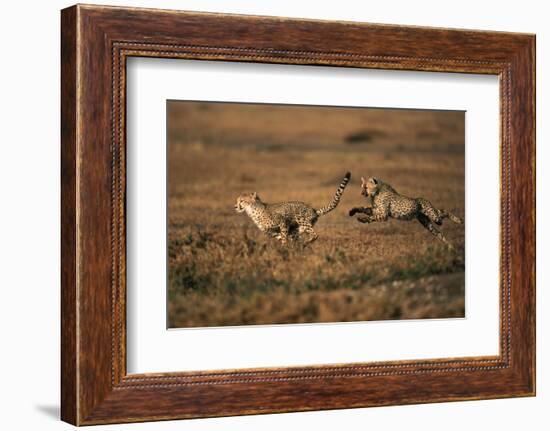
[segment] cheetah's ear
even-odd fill
[[[251,195],[253,199],[257,199],[259,198],[257,192],[253,192]]]
[[[374,178],[376,177],[372,177],[371,176],[370,181],[376,185],[378,185],[378,179]]]
[[[363,178],[365,177],[361,177],[361,179],[362,185],[367,183],[367,181]]]

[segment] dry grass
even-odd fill
[[[359,224],[346,214],[350,207],[367,204],[359,192],[360,176],[379,176],[404,194],[425,197],[438,206],[464,217],[464,117],[462,113],[423,111],[308,108],[169,102],[168,244],[169,254],[168,316],[170,327],[222,326],[227,325],[449,317],[464,316],[464,227],[446,221],[441,229],[459,251],[449,252],[417,222],[392,221],[368,225]],[[264,201],[302,200],[318,207],[328,203],[346,170],[352,171],[352,179],[337,209],[319,220],[316,229],[320,238],[310,246],[285,248],[259,232],[247,217],[234,211],[235,197],[242,192],[257,191]]]

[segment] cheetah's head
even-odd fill
[[[260,201],[260,199],[257,193],[253,192],[254,193],[248,193],[242,194],[238,196],[237,201],[235,205],[235,210],[240,213],[245,211],[247,207],[256,203]]]
[[[361,177],[362,184],[361,185],[361,194],[366,197],[370,196],[374,196],[377,192],[379,190],[380,182],[379,180],[373,177],[369,177],[367,181],[365,178]]]

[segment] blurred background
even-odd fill
[[[393,220],[365,225],[348,216],[350,207],[370,205],[360,194],[360,176],[375,176],[387,182],[403,195],[428,198],[435,206],[464,217],[464,112],[452,111],[356,108],[204,102],[169,101],[167,106],[168,122],[168,243],[169,265],[168,318],[170,327],[183,327],[455,317],[464,317],[464,227],[446,220],[440,231],[457,247],[455,252],[450,251],[416,221],[408,222]],[[317,208],[329,202],[347,170],[352,171],[352,178],[337,209],[321,218],[315,227],[320,239],[308,247],[283,247],[260,232],[247,216],[235,212],[234,205],[238,194],[256,191],[264,202],[303,201]]]

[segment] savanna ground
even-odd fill
[[[383,223],[361,224],[347,214],[351,207],[369,205],[360,194],[360,176],[375,176],[391,184],[402,194],[429,199],[435,205],[464,218],[464,114],[460,112],[333,108],[186,102],[169,101],[168,106],[168,327],[184,327],[456,317],[464,317],[464,226],[445,221],[441,230],[457,249],[451,252],[417,222],[391,220]],[[352,178],[338,207],[332,212],[320,218],[315,228],[320,238],[308,247],[285,247],[259,231],[245,213],[235,213],[234,204],[239,193],[256,191],[264,202],[303,201],[317,208],[329,202],[347,170],[352,171]]]

